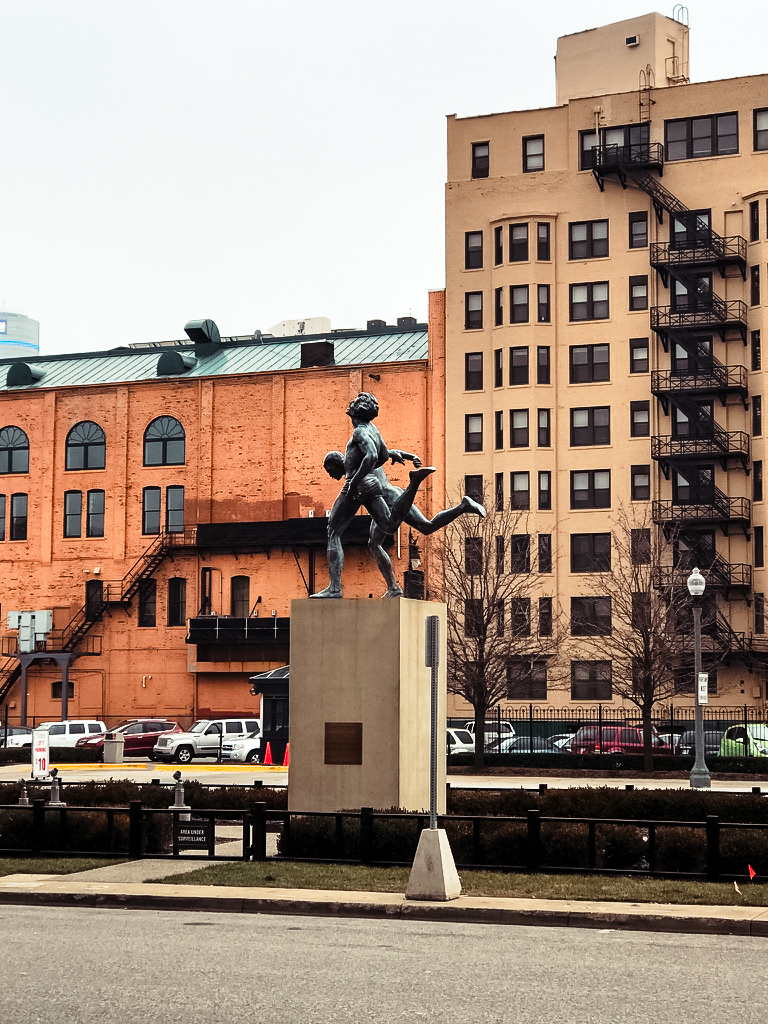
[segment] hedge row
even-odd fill
[[[62,784],[61,797],[69,806],[86,807],[127,807],[131,801],[140,801],[145,808],[165,808],[174,803],[174,787],[139,783],[128,779]],[[268,809],[285,809],[287,805],[287,792],[285,788],[235,786],[209,787],[195,780],[186,780],[184,788],[185,803],[194,809],[251,810],[255,802],[265,802]],[[21,788],[20,782],[0,783],[0,805],[18,803]],[[50,785],[27,781],[27,791],[30,801],[37,799],[49,800]]]
[[[50,747],[49,752],[50,763],[95,763],[101,761],[101,750],[85,748],[59,747]],[[10,764],[31,765],[31,745],[21,747],[9,748],[0,748],[0,764]]]
[[[519,754],[485,753],[483,764],[487,767],[518,767],[546,769],[611,771],[622,770],[644,772],[644,760],[642,754]],[[768,757],[729,757],[711,756],[706,758],[707,767],[713,772],[764,775],[768,780]],[[655,755],[653,761],[654,772],[689,773],[694,763],[694,757],[678,755]],[[448,757],[448,766],[473,767],[475,763],[475,754],[453,754]]]

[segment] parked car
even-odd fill
[[[0,748],[4,747],[9,748],[18,748],[27,745],[31,745],[31,728],[20,726],[10,726],[6,728],[0,727]]]
[[[258,724],[256,728],[244,738],[236,739],[227,739],[222,744],[222,759],[240,762],[261,763],[261,742],[260,729]]]
[[[716,756],[719,754],[723,734],[721,730],[715,731],[708,730],[703,733],[704,739],[704,751],[705,757]],[[677,745],[676,752],[681,755],[691,756],[695,755],[695,730],[688,730],[681,735]]]
[[[726,729],[721,741],[719,752],[721,756],[747,756],[768,757],[768,724],[749,724],[748,725],[732,726]]]
[[[136,719],[122,724],[109,731],[110,734],[122,735],[124,739],[124,756],[154,758],[153,750],[159,736],[171,732],[182,732],[181,727],[175,722],[165,720],[149,719]],[[80,748],[95,749],[103,752],[105,733],[81,738],[76,742],[76,747]]]
[[[448,727],[446,731],[446,741],[448,754],[457,753],[475,753],[475,737],[469,730],[462,728],[452,728]]]
[[[493,748],[494,752],[520,754],[553,753],[558,754],[563,752],[550,738],[538,736],[531,737],[522,735],[500,740],[497,746]]]
[[[568,733],[554,734],[548,738],[563,752],[570,752],[572,741],[576,733],[570,732]]]
[[[99,734],[103,735],[107,730],[104,722],[99,720],[71,719],[66,721],[56,722],[46,722],[35,726],[34,731],[48,731],[49,747],[75,747],[79,739],[87,736]]]
[[[641,725],[614,724],[600,726],[593,724],[579,728],[571,744],[571,752],[576,753],[637,753],[642,754],[644,750],[643,739],[643,729]],[[666,754],[672,753],[672,749],[658,734],[653,727],[652,736],[653,753]]]
[[[260,724],[258,718],[230,717],[218,719],[205,719],[195,722],[189,731],[165,734],[158,738],[153,749],[154,758],[159,761],[186,763],[197,757],[216,757],[226,741],[239,737],[244,737],[260,729]]]
[[[485,729],[485,751],[491,751],[494,749],[498,750],[498,741],[500,740],[513,738],[516,734],[513,724],[507,720],[499,720],[494,717],[486,720]],[[475,735],[475,720],[470,720],[465,723],[465,728],[472,736],[474,743]]]

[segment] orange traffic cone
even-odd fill
[[[286,745],[283,763],[283,767],[288,767],[290,762],[290,745],[287,741]]]
[[[265,765],[273,765],[272,757],[271,748],[270,742],[267,742],[265,752],[263,763]]]

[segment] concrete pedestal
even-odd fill
[[[440,901],[446,901],[460,897],[461,885],[445,830],[429,828],[422,831],[405,895],[409,899]]]
[[[445,780],[444,735],[446,682],[445,665],[445,605],[401,598],[378,600],[294,600],[291,607],[290,702],[291,759],[288,792],[289,810],[332,811],[370,806],[376,809],[399,808],[414,811],[429,810],[430,724],[430,671],[425,665],[426,617],[437,614],[441,620],[440,692],[438,750],[438,814],[445,811]]]

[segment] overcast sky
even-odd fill
[[[426,317],[428,289],[443,287],[443,189],[445,177],[445,117],[553,105],[556,37],[657,10],[671,16],[674,8],[640,0],[525,2],[521,0],[291,0],[0,0],[0,308],[40,320],[41,353],[73,352],[182,337],[188,319],[212,318],[224,336],[263,330],[282,320],[327,315],[335,328],[364,327],[368,318]],[[768,8],[764,1],[690,0],[691,78],[695,81],[765,73]]]

